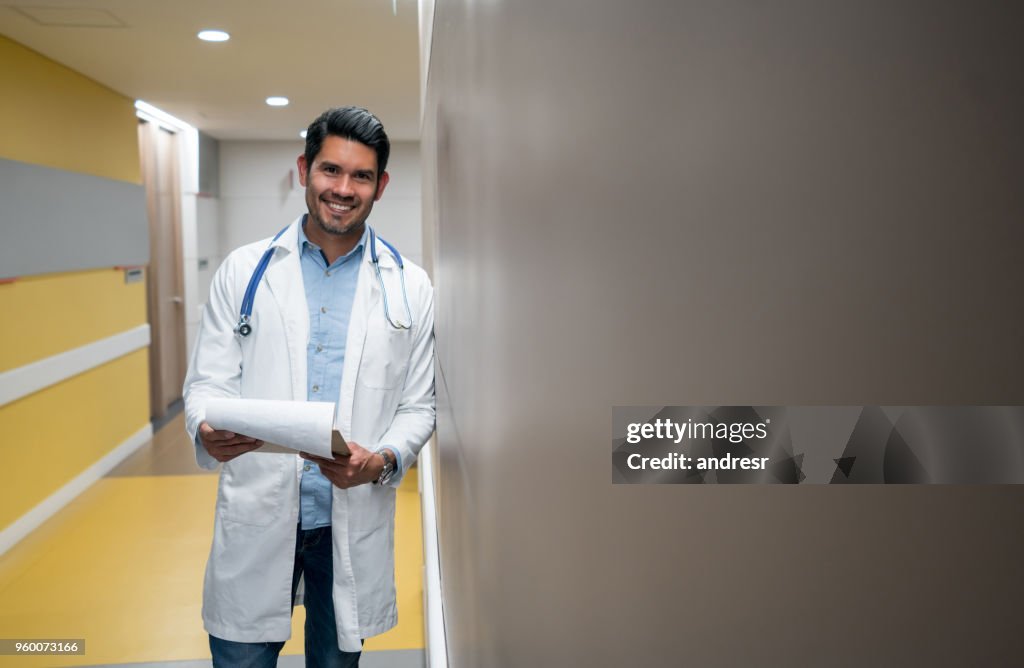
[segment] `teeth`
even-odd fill
[[[342,212],[346,212],[350,211],[354,207],[350,206],[344,205],[327,202],[328,207],[335,211]]]

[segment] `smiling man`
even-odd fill
[[[396,625],[393,540],[396,488],[434,428],[432,289],[425,273],[377,236],[366,220],[388,184],[389,140],[379,120],[363,108],[330,109],[308,126],[305,150],[297,162],[308,211],[276,236],[235,250],[215,274],[184,388],[187,425],[200,467],[213,468],[222,462],[213,543],[205,574],[203,616],[215,667],[274,666],[291,629],[290,619],[300,577],[304,582],[306,666],[358,666],[362,641]],[[205,420],[206,402],[215,397],[335,402],[335,424],[348,441],[352,455],[329,460],[307,455],[252,452],[263,444],[247,436],[214,429]]]

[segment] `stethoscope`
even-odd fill
[[[383,238],[378,239],[389,250],[398,265],[404,303],[407,313],[407,322],[393,320],[390,314],[387,292],[380,269],[376,243],[378,237],[371,226],[369,230],[371,259],[381,288],[385,316],[391,326],[397,329],[409,330],[413,323],[404,277],[404,261],[397,249]],[[274,244],[291,225],[288,225],[275,235],[259,261],[251,277],[243,297],[239,321],[234,330],[235,334],[244,338],[253,332],[251,317],[255,293],[272,258],[275,250]]]

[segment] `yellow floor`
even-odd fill
[[[204,659],[210,656],[200,617],[203,570],[211,541],[217,475],[197,474],[180,416],[158,433],[154,440],[111,475],[103,479],[0,558],[0,638],[85,638],[85,656],[0,657],[0,666],[69,666]],[[400,624],[392,631],[368,640],[364,650],[423,649],[422,528],[416,470],[411,471],[398,493],[396,524],[396,577]],[[283,654],[302,654],[304,609],[298,606],[293,616],[293,637],[286,645]]]

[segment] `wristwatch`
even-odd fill
[[[396,469],[395,456],[389,448],[381,448],[376,451],[376,454],[380,454],[384,460],[385,464],[383,469],[380,475],[374,483],[382,486],[388,484],[394,475]]]

